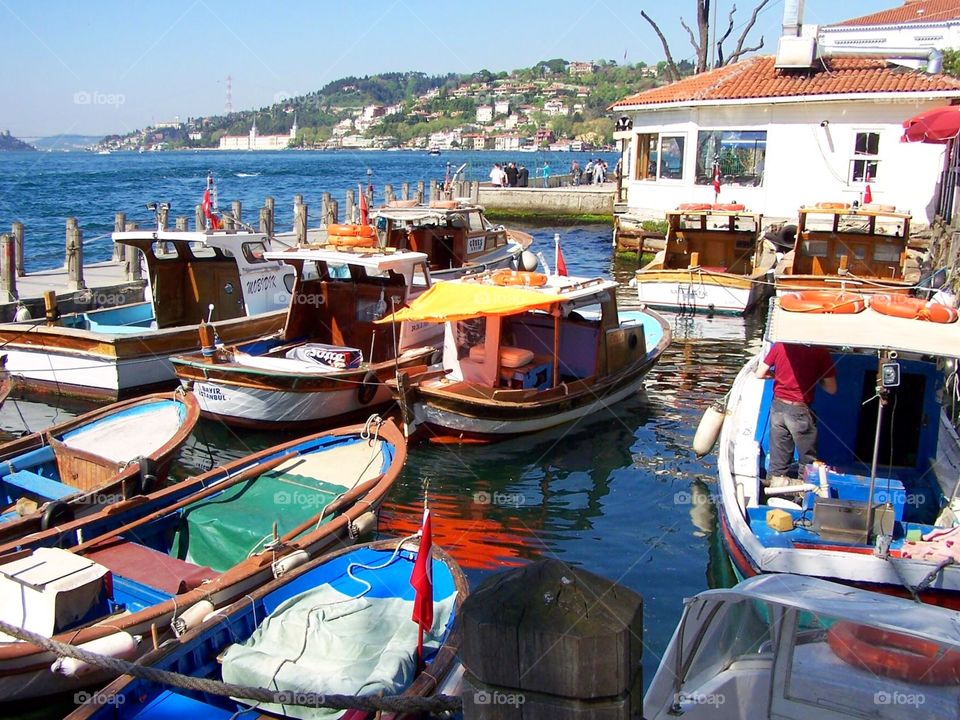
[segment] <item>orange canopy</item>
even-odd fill
[[[493,315],[512,315],[535,309],[549,309],[552,304],[563,302],[566,298],[553,294],[538,291],[470,282],[439,282],[415,299],[409,306],[383,318],[377,322],[405,321],[444,322]]]

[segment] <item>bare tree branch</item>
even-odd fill
[[[739,37],[735,50],[730,56],[726,62],[729,63],[734,61],[746,53],[758,50],[763,47],[763,38],[761,37],[760,44],[754,48],[744,48],[744,43],[748,34],[753,27],[757,19],[759,12],[772,0],[762,0],[753,10],[751,16]]]
[[[676,81],[680,79],[680,73],[672,56],[667,39],[662,32],[657,24],[642,9],[640,14],[652,27],[660,40],[664,50],[667,67],[668,80]]]
[[[689,38],[690,43],[698,57],[700,53],[700,47],[697,43],[693,32],[691,28],[686,24],[685,20],[681,16],[680,21],[681,26],[687,31]]]
[[[717,59],[715,67],[720,67],[724,66],[723,45],[732,32],[734,27],[734,17],[736,10],[736,5],[734,4],[731,9],[728,19],[728,27],[722,36],[716,41],[717,55]]]
[[[764,39],[762,35],[757,46],[739,49],[728,58],[727,63],[728,64],[735,62],[742,55],[762,49],[764,46]]]
[[[699,36],[699,42],[697,46],[697,73],[707,70],[709,49],[710,11],[710,0],[697,0],[697,17]]]

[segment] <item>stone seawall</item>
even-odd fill
[[[607,184],[598,186],[571,186],[555,188],[496,188],[482,185],[479,189],[479,203],[489,211],[499,214],[515,214],[519,216],[530,216],[583,215],[606,216],[612,219],[615,193],[615,186]]]

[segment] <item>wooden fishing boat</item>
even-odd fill
[[[424,644],[426,668],[416,671],[417,624],[411,621],[414,592],[409,580],[419,548],[414,537],[401,540],[386,540],[345,549],[302,565],[250,594],[246,599],[215,615],[171,643],[142,657],[141,664],[188,675],[252,686],[274,688],[307,698],[306,693],[371,694],[430,696],[456,665],[461,633],[453,626],[470,587],[454,559],[434,544],[432,551],[434,625]],[[245,710],[255,703],[178,690],[123,676],[98,693],[98,702],[79,707],[69,718],[144,718],[157,716],[218,717]],[[279,715],[316,713],[312,708],[258,704],[257,712]],[[302,632],[307,644],[292,648],[289,639]],[[286,668],[274,678],[267,656]],[[348,711],[342,716],[356,720],[368,716],[360,711]],[[302,686],[295,678],[309,673],[309,686]],[[306,633],[306,611],[312,614],[310,633]],[[344,607],[347,602],[352,612],[323,612]],[[321,711],[331,717],[340,715],[334,711]],[[383,658],[388,646],[392,658]]]
[[[954,612],[812,578],[787,575],[751,578],[730,589],[707,590],[686,601],[681,619],[644,697],[643,718],[662,720],[681,716],[689,720],[718,720],[802,718],[905,720],[912,718],[956,718],[960,673],[960,633]]]
[[[377,242],[379,247],[390,247],[427,253],[434,280],[446,280],[466,274],[501,268],[532,271],[537,269],[537,260],[531,253],[523,254],[534,240],[529,234],[492,223],[485,217],[484,207],[457,200],[434,202],[428,205],[397,201],[374,211],[371,219],[377,230]]]
[[[419,252],[321,246],[296,248],[266,256],[284,260],[296,268],[297,278],[283,331],[247,343],[207,349],[171,358],[178,376],[197,397],[203,414],[231,425],[274,428],[295,427],[369,414],[370,409],[390,401],[390,392],[382,383],[401,369],[427,364],[442,340],[438,329],[428,325],[398,324],[394,327],[375,324],[392,309],[401,307],[424,286],[415,285],[415,275],[430,283],[427,255]]]
[[[665,246],[650,262],[636,272],[634,280],[640,302],[651,307],[679,312],[742,315],[767,299],[773,292],[773,273],[776,262],[776,250],[760,237],[762,215],[745,211],[741,206],[693,205],[665,213],[668,227]]]
[[[0,549],[0,616],[5,621],[58,639],[134,659],[269,581],[340,544],[352,544],[360,534],[373,528],[380,505],[406,460],[405,440],[395,424],[372,417],[365,426],[352,426],[288,442],[235,461],[146,497],[134,498],[91,516],[25,537]],[[9,701],[94,684],[110,678],[107,671],[89,673],[54,664],[55,656],[23,642],[0,642],[0,696]]]
[[[98,510],[107,505],[158,490],[180,448],[189,437],[199,417],[199,406],[195,399],[180,390],[112,404],[0,446],[0,543],[15,539],[26,533],[47,529]]]
[[[484,442],[552,427],[591,414],[640,390],[644,378],[670,342],[670,332],[662,317],[651,311],[617,311],[616,281],[558,276],[503,270],[437,284],[391,318],[395,321],[445,323],[442,366],[398,373],[397,379],[387,382],[401,406],[408,435],[419,428],[434,441]]]
[[[240,342],[273,332],[281,328],[293,281],[293,270],[263,256],[270,247],[269,237],[258,233],[223,231],[200,232],[142,230],[113,233],[113,241],[140,249],[146,262],[150,301],[61,316],[53,325],[43,319],[0,324],[0,339],[7,357],[7,368],[18,386],[59,394],[102,399],[115,399],[154,388],[171,387],[176,379],[168,356],[196,349],[198,323],[211,320],[223,342]]]
[[[792,251],[786,253],[778,263],[776,271],[776,294],[801,290],[849,290],[862,293],[887,292],[908,293],[919,278],[918,268],[908,255],[911,215],[899,213],[891,206],[868,204],[853,208],[844,203],[826,202],[800,208],[795,244]]]
[[[776,299],[772,308],[763,351],[744,366],[732,386],[719,435],[717,502],[721,533],[734,566],[741,578],[763,573],[791,573],[824,578],[915,597],[960,610],[960,559],[952,547],[960,548],[960,494],[960,440],[941,403],[956,384],[955,358],[960,344],[960,326],[954,309],[895,294],[870,296],[868,308],[862,297],[853,295],[828,314],[812,308],[800,293]],[[770,441],[770,415],[774,381],[756,378],[755,369],[773,342],[823,346],[830,351],[837,374],[838,392],[832,396],[819,389],[811,408],[818,419],[816,456],[825,465],[798,467],[794,483],[784,487],[765,487]],[[911,307],[919,316],[911,320],[903,306]]]

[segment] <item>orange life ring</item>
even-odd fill
[[[328,244],[341,247],[374,247],[377,242],[375,238],[356,236],[328,236]]]
[[[958,319],[958,311],[952,307],[904,295],[887,293],[874,295],[870,299],[870,306],[879,313],[890,316],[909,319],[914,319],[939,323],[952,323]]]
[[[828,290],[821,291],[815,290],[802,291],[784,294],[780,299],[780,306],[786,311],[822,314],[851,314],[858,313],[864,310],[866,305],[864,298],[858,294]]]
[[[683,210],[696,211],[713,209],[710,203],[685,203],[678,205],[677,210]]]
[[[937,643],[919,638],[843,621],[834,624],[827,633],[827,641],[834,654],[846,663],[882,676],[931,685],[952,685],[960,681],[960,652],[943,648]]]
[[[443,209],[457,209],[459,206],[459,202],[455,200],[440,200],[438,201],[434,201],[430,203],[430,208]]]
[[[507,269],[503,269],[494,272],[491,276],[492,282],[499,286],[518,286],[541,287],[546,285],[548,279],[547,276],[541,273],[522,271],[515,271]]]
[[[742,211],[745,209],[745,205],[738,203],[727,203],[725,204],[713,204],[712,207],[713,210],[724,211],[735,211],[733,212]]]
[[[850,203],[834,202],[819,202],[814,206],[819,209],[841,209],[845,210],[850,208]]]
[[[348,237],[376,238],[376,229],[371,225],[347,224],[331,224],[327,226],[327,236]]]

